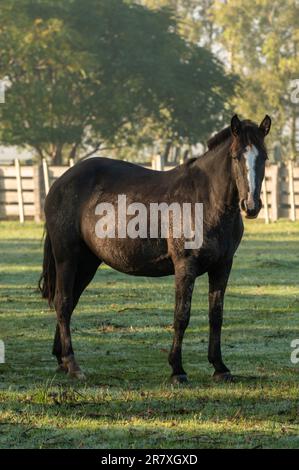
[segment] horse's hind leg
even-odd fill
[[[71,339],[70,324],[71,315],[74,307],[73,298],[73,290],[75,281],[76,269],[76,263],[73,261],[65,261],[61,262],[56,262],[56,290],[54,302],[60,334],[60,343],[59,348],[60,350],[62,367],[68,371],[69,375],[80,378],[84,377],[78,365],[75,360]]]
[[[182,345],[184,334],[189,322],[191,305],[192,294],[195,280],[195,276],[192,270],[186,266],[175,267],[176,301],[174,320],[174,335],[172,347],[169,356],[169,363],[172,368],[172,381],[178,383],[187,381],[187,376],[182,364]]]
[[[64,366],[62,360],[62,351],[60,335],[60,328],[58,323],[57,322],[56,329],[54,339],[53,347],[52,352],[53,355],[56,356],[58,362],[58,366],[57,371],[62,371],[67,372],[67,370]]]
[[[78,253],[76,266],[73,266],[74,279],[72,281],[72,292],[70,298],[70,308],[69,323],[70,321],[70,317],[72,312],[75,308],[83,291],[91,281],[95,274],[99,265],[101,264],[101,260],[95,257],[86,245],[82,245],[79,253]],[[70,353],[73,357],[69,361],[63,360],[63,356],[61,334],[60,324],[58,320],[56,329],[53,347],[53,355],[56,356],[59,366],[58,370],[61,370],[79,378],[83,376],[77,363],[75,361],[73,351],[71,347]],[[71,366],[75,364],[75,367]]]

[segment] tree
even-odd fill
[[[219,28],[218,40],[227,52],[232,71],[236,72],[240,77],[240,87],[233,101],[234,106],[239,113],[255,119],[257,115],[262,116],[266,112],[273,117],[273,130],[271,130],[272,141],[277,140],[284,142],[284,133],[289,126],[289,137],[286,141],[289,145],[289,155],[295,157],[296,151],[296,120],[297,114],[295,105],[290,101],[290,80],[299,77],[299,28],[299,9],[297,0],[287,0],[283,2],[276,0],[257,0],[253,2],[249,0],[232,0],[228,3],[217,0],[213,11],[214,19]]]
[[[249,0],[204,0],[200,2],[192,0],[139,0],[144,5],[156,9],[162,6],[168,6],[172,8],[177,18],[181,34],[188,40],[204,46],[215,53],[230,72],[238,74],[240,78],[238,86],[231,102],[231,106],[244,117],[249,117],[255,120],[263,116],[267,112],[274,118],[270,138],[272,142],[278,141],[284,146],[286,157],[295,156],[296,152],[296,132],[299,136],[299,129],[295,127],[299,120],[298,113],[298,107],[290,99],[290,83],[299,77],[298,42],[299,6],[297,0],[288,0],[284,2],[277,0],[257,0],[253,2]]]
[[[144,0],[131,0],[131,2],[140,4],[147,7],[155,10],[167,7],[172,10],[176,17],[179,32],[187,41],[198,45],[198,44],[210,50],[214,42],[216,22],[213,21],[212,10],[215,0]]]
[[[226,110],[226,104],[233,90],[234,79],[225,73],[219,61],[207,50],[184,40],[176,31],[176,22],[170,10],[151,11],[141,6],[118,0],[38,0],[23,0],[21,7],[19,2],[11,0],[5,4],[6,21],[0,26],[0,75],[9,78],[11,85],[6,94],[6,104],[0,108],[1,118],[1,139],[4,144],[28,145],[34,148],[40,157],[46,156],[57,164],[62,162],[63,158],[94,153],[104,145],[117,146],[129,145],[136,146],[159,139],[164,143],[173,142],[183,142],[194,143],[204,139],[214,129],[215,123],[223,121]]]
[[[84,142],[86,127],[90,111],[88,101],[91,91],[86,75],[89,63],[88,59],[71,47],[69,33],[64,26],[62,18],[51,18],[44,20],[38,16],[33,18],[29,14],[29,2],[24,1],[22,7],[12,0],[6,8],[6,21],[1,24],[0,33],[0,45],[1,51],[0,66],[1,76],[7,77],[11,85],[6,93],[6,103],[0,108],[1,116],[1,139],[3,143],[23,146],[27,145],[33,148],[40,157],[48,156],[54,164],[61,163],[63,152],[66,148],[69,156],[74,156],[77,147]]]

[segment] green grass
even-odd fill
[[[184,364],[189,374],[190,386],[170,386],[167,358],[172,336],[173,298],[173,278],[150,279],[125,276],[105,267],[99,270],[93,282],[84,294],[73,316],[72,329],[73,342],[79,363],[87,375],[86,383],[79,383],[55,373],[56,364],[51,352],[56,317],[40,298],[36,288],[42,259],[41,226],[27,223],[23,226],[4,222],[0,223],[0,337],[6,344],[6,364],[0,364],[0,448],[221,448],[226,447],[249,448],[299,448],[299,366],[290,362],[291,340],[298,338],[299,286],[299,223],[281,222],[267,226],[259,222],[247,223],[245,236],[236,257],[226,297],[223,337],[223,356],[231,371],[241,377],[235,384],[215,384],[211,379],[212,369],[207,360],[207,276],[197,279],[193,300],[191,321],[184,342]]]

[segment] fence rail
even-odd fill
[[[22,223],[27,219],[33,219],[38,222],[43,220],[43,208],[45,197],[52,183],[66,171],[70,166],[74,166],[72,160],[69,166],[48,166],[45,160],[41,165],[23,165],[16,159],[14,165],[10,165],[0,166],[0,219],[18,219]],[[291,160],[285,164],[268,164],[266,167],[265,179],[263,184],[262,193],[263,207],[258,217],[264,219],[267,224],[270,221],[275,221],[281,218],[287,218],[294,221],[299,219],[299,166],[295,166]],[[157,156],[152,159],[152,168],[158,170],[167,170],[173,168],[173,166],[164,166],[161,157]]]

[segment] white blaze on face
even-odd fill
[[[254,194],[255,188],[256,190],[255,175],[256,163],[257,157],[259,153],[257,149],[254,145],[250,144],[252,145],[247,145],[244,155],[246,163],[247,172],[249,188],[251,194]]]

